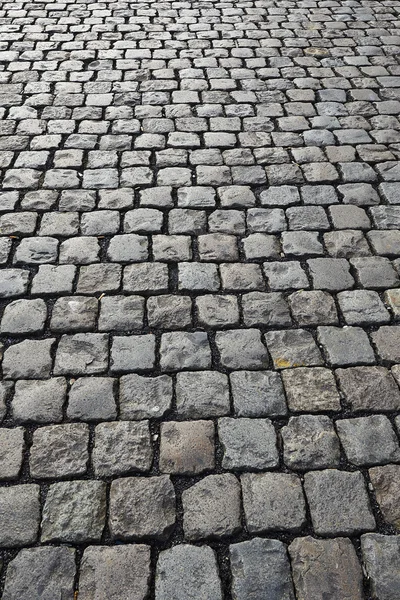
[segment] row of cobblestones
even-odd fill
[[[34,1],[0,1],[0,516],[0,598],[13,600],[400,600],[400,9],[397,0],[179,0]]]

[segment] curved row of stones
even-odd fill
[[[399,8],[397,0],[182,0],[26,2],[0,2],[0,367],[0,597],[4,600],[357,600],[400,600],[400,62]]]

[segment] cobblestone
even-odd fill
[[[165,2],[28,3],[11,1],[0,6],[0,512],[0,597],[11,600],[62,598],[156,600],[318,600],[322,595],[336,600],[398,600],[398,565],[400,430],[400,130],[399,9],[392,0],[336,0]]]

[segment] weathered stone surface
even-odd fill
[[[121,421],[117,422],[102,423],[96,426],[95,433],[95,442],[92,454],[92,459],[94,470],[97,476],[112,476],[124,474],[137,471],[142,472],[150,470],[153,454],[150,436],[149,425],[147,421],[137,422]]]
[[[265,338],[268,349],[271,355],[276,369],[285,369],[287,368],[320,365],[324,364],[319,350],[311,334],[307,330],[296,329],[298,330],[276,331],[270,331],[265,334]]]
[[[295,599],[286,548],[283,543],[277,540],[256,538],[255,539],[230,545],[230,558],[232,574],[232,597],[236,600],[289,600]]]
[[[378,366],[372,367],[356,367],[345,369],[337,369],[336,374],[338,378],[340,387],[344,395],[346,402],[354,412],[364,411],[383,412],[400,409],[400,391],[393,376],[386,368]]]
[[[309,536],[302,538],[297,538],[290,544],[289,549],[294,583],[298,600],[307,600],[311,598],[321,598],[325,596],[337,600],[360,600],[364,599],[361,568],[354,548],[350,540],[345,538],[338,538],[330,540],[315,539]]]
[[[106,484],[100,481],[75,480],[66,482],[55,483],[50,486],[43,510],[41,529],[41,542],[83,543],[99,541],[105,525],[106,509]]]
[[[304,479],[305,490],[310,508],[312,522],[315,532],[319,535],[350,535],[356,533],[375,529],[375,520],[371,510],[363,476],[360,472],[349,472],[332,469],[307,473]]]
[[[164,375],[156,377],[146,377],[135,374],[131,374],[120,377],[120,393],[119,397],[120,415],[120,419],[136,420],[161,417],[171,408],[172,398],[172,380],[170,376]]]
[[[3,367],[3,376],[7,379],[44,379],[49,377],[52,365],[51,350],[54,343],[54,339],[51,338],[42,340],[25,340],[19,343],[12,345],[4,352]]]
[[[110,365],[112,373],[124,373],[134,371],[143,372],[153,370],[155,362],[155,338],[151,333],[146,335],[124,336],[114,336],[111,350],[110,361]]]
[[[73,548],[61,547],[40,547],[21,550],[8,566],[3,596],[4,600],[13,600],[17,598],[21,600],[30,600],[34,598],[41,598],[41,600],[54,600],[54,598],[73,598],[74,582],[76,568],[75,561],[75,552]]]
[[[327,327],[323,326],[318,328],[318,339],[326,353],[329,363],[333,366],[348,366],[362,364],[375,364],[375,357],[367,335],[365,331],[359,327]]]
[[[400,486],[400,465],[396,464],[387,464],[387,465],[375,467],[369,469],[369,475],[376,498],[385,521],[400,530],[400,506],[399,502]]]
[[[375,597],[384,600],[397,600],[400,583],[400,540],[399,536],[388,536],[377,534],[366,534],[361,537],[361,547],[364,567],[371,584],[371,591]]]
[[[400,460],[400,449],[398,440],[394,430],[388,418],[383,415],[371,415],[371,416],[339,420],[335,423],[340,439],[348,460],[355,465],[362,466],[380,464]]]
[[[199,371],[197,372],[182,372],[177,374],[176,385],[176,405],[177,413],[181,416],[188,419],[193,419],[222,416],[230,413],[230,403],[228,382],[228,378],[225,374],[213,371]]]
[[[299,368],[282,371],[282,378],[286,393],[289,409],[298,412],[323,412],[328,410],[337,411],[341,409],[339,395],[336,387],[335,380],[331,371],[320,367],[314,368]]]
[[[293,474],[273,473],[252,474],[248,473],[241,476],[244,511],[247,527],[250,533],[260,533],[270,531],[288,531],[295,532],[301,529],[305,522],[305,502],[301,483],[299,478]]]
[[[160,448],[159,467],[162,473],[167,473],[193,475],[214,468],[215,464],[214,433],[214,424],[210,421],[201,421],[191,422],[189,421],[177,422],[166,422],[161,424],[160,433]]]
[[[21,426],[16,428],[8,428],[0,429],[0,480],[8,480],[17,478],[21,469],[23,457],[23,451],[25,446],[24,439],[24,430]]]
[[[286,415],[287,411],[286,402],[281,379],[279,374],[272,371],[245,371],[234,372],[230,374],[230,380],[232,391],[235,415],[243,417],[260,417]]]
[[[56,423],[62,421],[62,408],[65,401],[67,387],[66,380],[62,377],[56,377],[46,380],[20,380],[15,383],[15,391],[11,406],[13,419],[18,423],[27,423],[31,422],[44,423]]]
[[[32,544],[36,542],[38,533],[40,519],[39,486],[34,484],[26,484],[9,487],[3,487],[0,491],[0,510],[2,517],[0,528],[0,547],[19,547]]]
[[[162,370],[167,371],[174,371],[182,369],[208,369],[211,365],[211,353],[207,334],[202,332],[189,333],[181,332],[173,333],[166,333],[162,335],[161,342],[160,353],[161,357],[160,362]]]
[[[168,475],[162,475],[157,477],[141,478],[123,478],[112,481],[110,496],[110,511],[109,522],[110,532],[113,540],[127,540],[148,538],[157,539],[167,539],[173,530],[175,523],[175,491]]]
[[[255,419],[241,418],[239,419],[227,417],[218,420],[218,436],[223,452],[222,467],[227,470],[262,470],[277,466],[279,463],[275,430],[271,422],[267,419]]]
[[[260,369],[268,367],[268,356],[267,351],[261,340],[260,331],[249,329],[242,329],[240,330],[231,330],[224,332],[217,332],[216,337],[216,343],[220,356],[221,364],[225,367],[231,369]]]
[[[79,596],[84,600],[121,600],[121,592],[128,598],[134,600],[145,600],[148,594],[150,575],[150,547],[143,545],[129,545],[112,547],[106,546],[90,546],[83,552],[79,582]]]
[[[290,417],[288,424],[281,431],[284,453],[284,462],[287,467],[296,470],[307,470],[334,467],[338,466],[340,458],[340,449],[339,440],[334,430],[333,424],[329,418],[325,416],[313,415],[302,415],[295,417]]]
[[[156,574],[156,600],[196,600],[200,597],[205,600],[222,600],[221,582],[219,578],[216,557],[214,552],[209,546],[195,546],[183,544],[161,552],[157,563]]]
[[[86,375],[104,373],[108,365],[108,336],[105,334],[89,333],[81,333],[73,335],[63,335],[58,345],[54,369],[54,373],[58,375],[64,374],[81,375]]]
[[[89,443],[89,429],[87,425],[82,423],[71,423],[69,424],[56,425],[39,428],[34,432],[32,445],[30,451],[30,473],[32,477],[43,479],[63,478],[74,475],[82,475],[86,473],[89,457],[88,447]]]
[[[67,410],[67,414],[69,418],[85,421],[110,420],[116,417],[115,388],[115,380],[111,378],[101,377],[82,377],[74,381],[70,389]]]
[[[183,515],[183,526],[185,538],[189,540],[196,540],[206,538],[218,538],[233,535],[241,530],[240,513],[241,509],[240,488],[239,482],[233,474],[223,474],[221,475],[209,475],[182,493]]]

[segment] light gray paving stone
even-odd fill
[[[400,409],[400,391],[393,376],[385,367],[377,366],[365,367],[367,366],[361,366],[344,369],[336,369],[336,375],[345,400],[353,412],[360,412],[364,411],[373,412],[385,412]]]
[[[289,418],[288,424],[282,428],[281,433],[283,442],[284,458],[284,462],[287,467],[296,470],[307,470],[334,467],[339,466],[340,454],[339,440],[334,430],[333,424],[328,416],[316,415],[302,415]]]
[[[381,511],[386,522],[393,526],[400,531],[400,509],[398,501],[400,484],[400,464],[388,464],[370,468],[368,472],[369,476],[375,496]]]
[[[197,540],[207,538],[220,538],[238,533],[241,529],[240,513],[241,509],[240,490],[240,483],[233,474],[209,475],[182,492],[183,515],[183,527],[186,540]]]
[[[262,470],[278,466],[279,462],[277,447],[275,430],[271,422],[267,419],[257,419],[224,417],[218,420],[218,437],[223,450],[222,467],[227,470]]]
[[[54,343],[54,338],[48,338],[43,340],[25,340],[10,346],[4,351],[3,368],[3,376],[7,379],[47,379],[50,375],[52,364],[51,350]]]
[[[230,545],[230,559],[232,574],[232,592],[234,600],[273,600],[278,598],[282,600],[294,600],[294,593],[286,547],[281,541],[271,539],[253,538],[255,539],[237,543]]]
[[[29,335],[35,333],[39,333],[43,331],[45,322],[47,315],[47,308],[45,302],[41,299],[28,300],[18,299],[8,304],[5,309],[2,317],[0,330],[2,334],[20,334]]]
[[[286,402],[280,375],[272,371],[245,371],[237,371],[230,374],[230,379],[235,415],[243,417],[260,417],[286,415],[287,411]]]
[[[96,426],[95,433],[95,442],[92,454],[92,461],[95,472],[97,476],[113,476],[125,474],[132,472],[145,472],[150,470],[151,466],[153,453],[151,443],[149,427],[148,421],[135,422],[127,421],[116,421],[118,422],[101,423]]]
[[[191,325],[192,318],[191,315],[192,303],[190,297],[186,296],[161,295],[150,297],[147,301],[147,316],[150,327],[154,327],[164,329],[183,329]]]
[[[207,327],[218,328],[218,329],[237,325],[239,324],[239,310],[238,301],[236,297],[232,295],[209,295],[198,296],[195,301],[199,324],[207,328]]]
[[[160,353],[161,357],[160,362],[162,371],[177,371],[182,369],[199,370],[210,368],[211,364],[211,353],[207,334],[203,332],[188,333],[184,332],[163,333],[161,340]]]
[[[334,600],[362,600],[364,596],[363,589],[362,571],[354,547],[349,539],[340,537],[330,540],[315,539],[310,536],[297,538],[290,544],[289,549],[294,584],[296,591],[296,595],[299,600],[327,595]]]
[[[246,326],[290,326],[292,322],[287,304],[282,294],[278,293],[251,292],[242,296],[243,321]]]
[[[379,534],[364,534],[361,538],[361,545],[363,564],[371,584],[372,593],[378,598],[385,600],[395,600],[398,593],[400,582],[400,541],[399,536],[387,536]]]
[[[302,290],[291,294],[288,298],[289,305],[294,318],[300,326],[325,325],[331,324],[332,325],[338,324],[338,318],[335,303],[331,295],[326,292],[317,290],[313,291],[308,291]]]
[[[241,476],[244,512],[248,531],[253,534],[272,531],[289,532],[295,532],[301,529],[305,523],[305,502],[302,487],[300,480],[296,475],[276,472],[255,474],[248,473]]]
[[[305,475],[304,482],[305,490],[311,514],[311,518],[315,533],[322,536],[341,535],[349,535],[370,530],[374,530],[376,525],[367,493],[363,476],[360,472],[348,472],[331,469],[320,471],[310,472]]]
[[[75,561],[75,549],[66,547],[38,547],[21,550],[8,566],[3,596],[5,600],[13,600],[17,597],[21,600],[28,600],[35,596],[44,600],[52,600],[56,597],[73,597],[74,581],[76,568]]]
[[[375,364],[375,358],[373,350],[369,342],[368,337],[365,331],[359,327],[333,327],[323,326],[318,328],[318,340],[326,353],[329,363],[333,366],[349,366],[363,364]]]
[[[154,368],[155,360],[155,338],[153,334],[145,335],[121,336],[114,336],[113,339],[110,357],[111,373],[124,373],[132,371],[136,371],[141,372],[150,371]]]
[[[73,381],[69,394],[67,410],[67,416],[70,418],[84,421],[111,420],[116,417],[115,390],[115,381],[111,378],[99,377],[93,378],[79,378]]]
[[[190,372],[178,372],[176,380],[176,409],[178,414],[184,418],[189,419],[199,419],[227,415],[230,411],[230,400],[229,393],[228,378],[225,374],[214,371],[204,371]]]
[[[170,410],[172,402],[172,381],[171,377],[167,375],[163,375],[156,377],[146,377],[135,374],[124,375],[120,379],[120,387],[119,400],[120,418],[128,420],[139,420],[149,418],[160,418]]]
[[[267,332],[264,337],[269,351],[271,355],[276,369],[282,369],[305,366],[316,366],[324,364],[319,350],[311,334],[307,330],[297,329],[298,330],[274,331]]]
[[[23,295],[28,289],[29,271],[24,269],[11,268],[2,270],[2,277],[0,283],[0,298],[17,297]]]
[[[121,591],[133,600],[145,600],[149,590],[150,572],[150,547],[139,544],[129,544],[115,547],[103,546],[90,546],[84,550],[79,580],[79,595],[85,600],[116,600],[120,597]]]
[[[353,291],[340,292],[337,296],[340,309],[344,317],[346,324],[351,325],[365,325],[385,323],[389,322],[390,317],[389,313],[382,302],[377,292],[368,290],[355,290]]]
[[[39,486],[35,484],[24,484],[10,487],[2,487],[0,493],[0,507],[3,518],[0,528],[0,547],[12,548],[30,545],[37,541],[40,519]]]
[[[128,332],[143,326],[144,314],[144,299],[139,296],[104,296],[100,302],[100,311],[98,321],[98,327],[99,331],[123,331]]]
[[[222,365],[227,368],[232,369],[262,369],[267,367],[269,362],[267,351],[261,340],[261,336],[259,330],[245,329],[239,330],[229,330],[225,332],[217,332],[216,337],[216,343]]]
[[[400,460],[400,449],[397,437],[388,418],[383,415],[371,415],[371,416],[339,420],[336,423],[336,428],[346,455],[349,462],[358,466],[382,464],[390,462],[395,462]]]
[[[310,412],[315,413],[329,411],[339,411],[341,407],[339,395],[332,372],[328,369],[320,367],[314,368],[302,368],[290,369],[282,371],[282,378],[285,390],[289,408],[296,412]]]
[[[50,329],[55,332],[95,331],[96,325],[96,320],[98,312],[98,303],[97,299],[88,297],[74,295],[76,296],[69,296],[57,299],[53,307],[50,325]]]
[[[76,544],[100,541],[104,527],[106,515],[106,483],[99,481],[76,480],[72,481],[60,482],[51,484],[46,499],[43,510],[41,526],[41,539],[42,543],[49,542],[74,543]]]
[[[105,334],[87,333],[80,333],[73,335],[63,335],[58,345],[54,369],[56,375],[68,374],[77,375],[87,375],[103,373],[106,371],[108,363],[108,336]]]
[[[149,538],[162,540],[167,539],[174,529],[175,521],[175,491],[168,475],[152,477],[130,477],[117,479],[112,482],[110,494],[110,507],[109,526],[112,539],[127,541],[133,539]]]
[[[25,448],[24,435],[24,429],[20,426],[15,428],[6,428],[0,429],[0,479],[3,481],[17,479],[21,469],[23,457],[23,452]]]
[[[196,600],[199,595],[205,600],[222,600],[222,592],[215,552],[209,546],[196,546],[185,544],[181,544],[161,552],[157,564],[156,573],[155,596],[157,600],[168,600],[173,597],[177,600]]]
[[[18,380],[15,385],[15,390],[11,405],[11,412],[13,420],[17,423],[57,423],[61,421],[63,417],[62,409],[65,402],[66,396],[67,386],[65,378],[61,377],[55,377],[45,380]]]
[[[41,479],[51,479],[82,475],[86,473],[89,457],[88,447],[89,443],[89,430],[87,425],[82,423],[70,423],[59,425],[54,425],[38,428],[33,435],[29,461],[31,477]]]
[[[379,356],[383,361],[390,363],[396,363],[400,362],[400,351],[399,347],[400,335],[400,328],[397,326],[383,326],[371,334],[372,341],[376,348]]]

